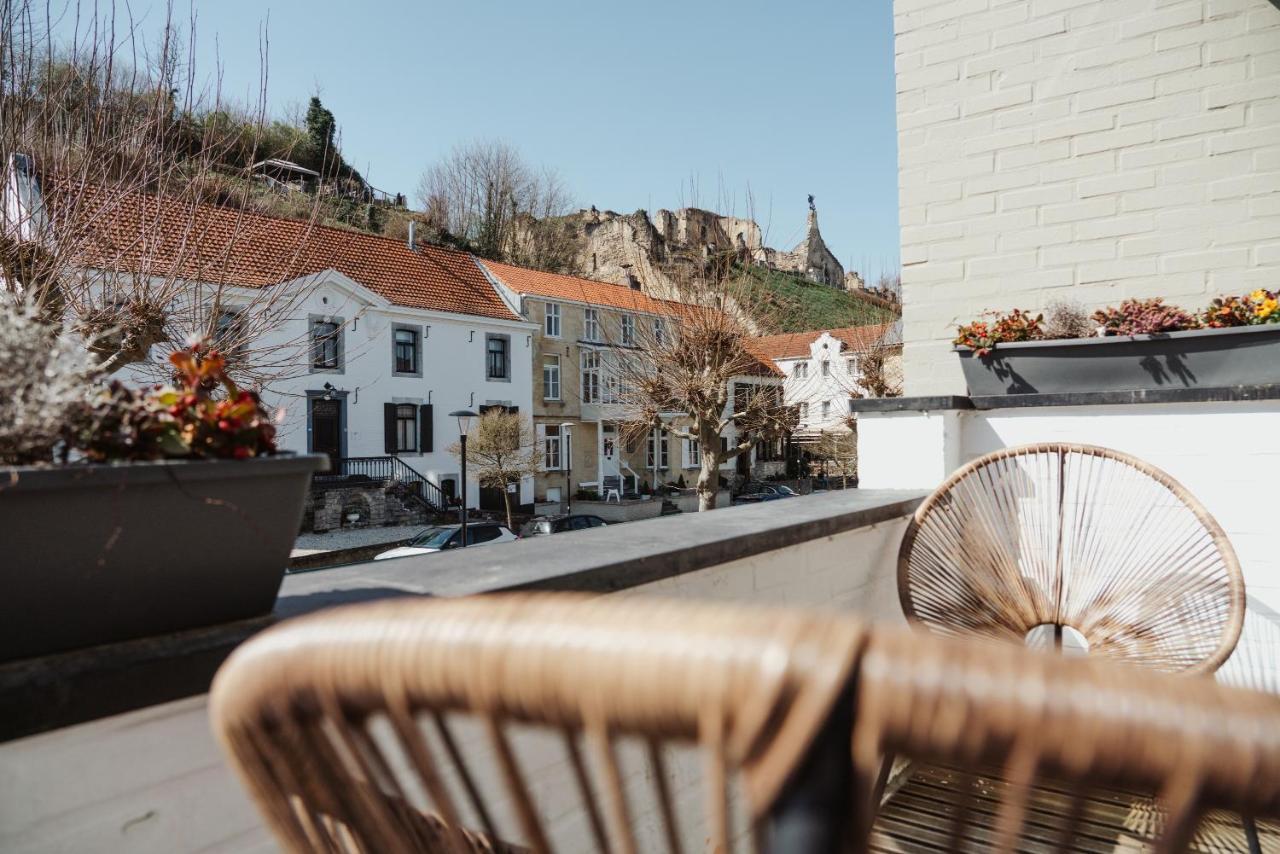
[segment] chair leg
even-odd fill
[[[1249,854],[1262,854],[1262,849],[1260,843],[1260,839],[1255,819],[1252,815],[1247,815],[1242,818]]]
[[[766,818],[763,851],[791,854],[827,854],[843,850],[849,833],[849,795],[853,782],[853,771],[848,752],[849,737],[853,724],[853,699],[851,691],[845,690],[815,739],[808,753]]]

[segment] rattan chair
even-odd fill
[[[888,750],[910,758],[1000,767],[1014,783],[998,802],[1000,836],[983,850],[1013,850],[1032,811],[1023,796],[1031,781],[1052,778],[1077,800],[1099,785],[1126,785],[1170,800],[1162,851],[1182,851],[1204,808],[1223,807],[1261,815],[1280,814],[1280,711],[1275,698],[1160,674],[1131,673],[1103,660],[1065,660],[1006,645],[948,641],[897,628],[871,627],[836,615],[651,599],[542,594],[451,600],[402,600],[339,609],[272,628],[238,649],[216,676],[210,711],[221,742],[280,842],[290,851],[562,851],[728,851],[752,838],[763,851],[836,851],[833,828],[858,852],[885,843],[871,828],[881,755]],[[943,837],[964,841],[982,807],[957,811]],[[1058,834],[1066,845],[1077,835],[1069,817]],[[828,832],[805,835],[806,819]]]
[[[1246,606],[1240,563],[1220,526],[1196,499],[1164,472],[1134,457],[1105,448],[1068,444],[1040,444],[999,450],[963,466],[919,506],[900,546],[898,579],[901,604],[908,618],[943,635],[982,635],[1020,642],[1044,628],[1060,642],[1065,631],[1081,639],[1090,652],[1165,671],[1212,673],[1230,656],[1240,636]]]

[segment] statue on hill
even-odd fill
[[[808,204],[810,211],[816,211],[815,203],[815,199],[813,194],[808,194]]]

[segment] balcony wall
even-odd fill
[[[893,563],[907,516],[920,500],[921,492],[851,490],[694,515],[683,515],[446,554],[364,564],[287,577],[276,614],[283,618],[333,605],[398,595],[462,595],[503,590],[569,590],[800,605],[849,611],[874,619],[901,620]],[[46,660],[39,671],[56,689],[42,693],[20,683],[16,671],[0,674],[7,709],[21,703],[23,726],[39,729],[39,722],[82,722],[0,743],[0,849],[29,852],[110,851],[272,850],[273,844],[222,758],[209,731],[204,690],[118,714],[96,717],[93,709],[118,708],[121,691],[161,697],[166,679],[178,686],[206,685],[219,656],[207,654],[215,643],[178,639],[148,650],[144,667],[136,646],[121,650],[113,662],[110,648]],[[553,836],[571,850],[588,848],[583,815],[562,799],[572,790],[563,757],[547,737],[524,732],[515,744],[522,766],[529,770]],[[688,820],[684,827],[693,849],[700,847],[698,773],[687,757],[675,756],[671,775]],[[625,746],[622,757],[642,815],[647,810],[638,790],[650,785],[638,753]],[[253,629],[241,626],[227,631],[238,639]],[[140,669],[149,674],[146,692],[138,687]],[[463,734],[472,751],[481,753],[479,742]],[[647,835],[657,823],[643,821]]]

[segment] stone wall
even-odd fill
[[[900,203],[907,395],[963,393],[964,384],[950,346],[954,325],[989,309],[1038,309],[1065,297],[1092,309],[1130,297],[1161,296],[1192,309],[1215,296],[1275,286],[1280,273],[1280,9],[1267,0],[895,0]]]
[[[309,493],[301,530],[318,533],[350,527],[362,528],[426,523],[430,515],[426,509],[401,499],[383,486],[361,486],[336,488],[314,489]],[[347,515],[357,512],[360,517],[355,523],[348,520]]]

